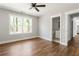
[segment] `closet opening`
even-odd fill
[[[60,16],[55,16],[57,17],[53,17],[52,20],[52,39],[55,43],[56,42],[60,43]]]

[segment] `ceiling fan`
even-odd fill
[[[36,7],[45,7],[47,5],[37,5],[37,3],[31,3],[31,8],[29,9],[35,8],[35,9],[38,13],[40,10]]]

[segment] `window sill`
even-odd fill
[[[28,32],[26,33],[8,33],[11,35],[18,35],[25,34],[29,34],[33,32]]]

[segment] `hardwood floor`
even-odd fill
[[[3,44],[0,45],[0,55],[3,56],[79,56],[79,35],[75,37],[74,40],[70,41],[68,46],[64,46],[54,42],[49,42],[51,41],[44,40],[40,38],[38,38],[27,40],[19,41],[11,43]]]

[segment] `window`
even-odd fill
[[[10,25],[9,30],[10,28],[10,34],[23,33],[31,33],[32,31],[32,19],[29,17],[22,17],[14,15],[10,15]]]

